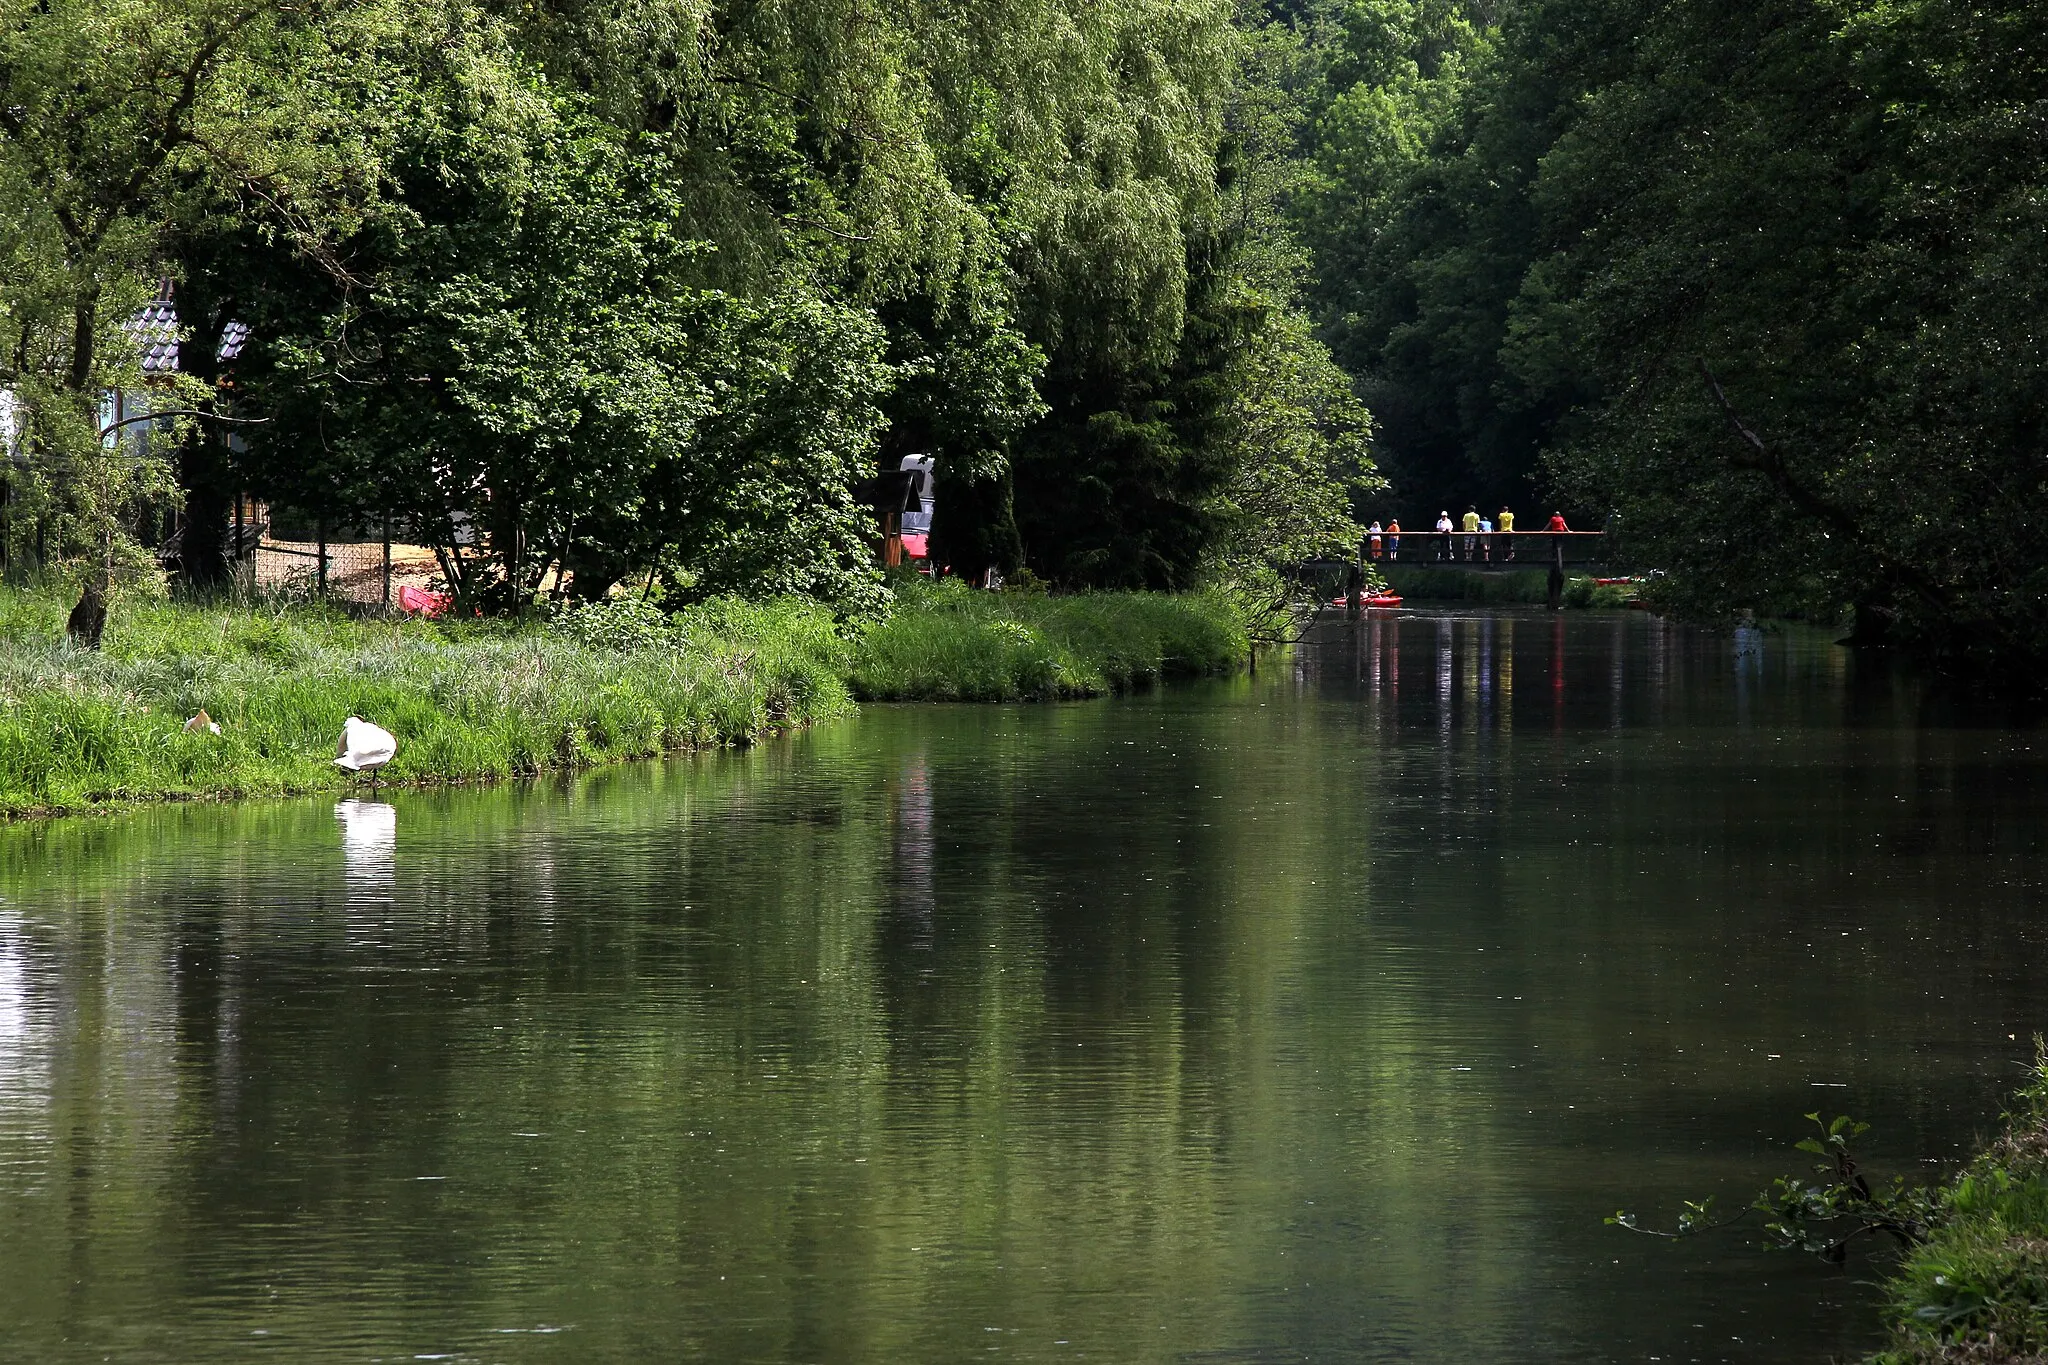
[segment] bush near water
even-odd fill
[[[52,592],[0,589],[0,815],[53,813],[145,800],[283,794],[337,787],[344,779],[330,763],[343,718],[359,714],[399,734],[399,753],[384,775],[393,782],[465,782],[522,776],[749,740],[845,715],[861,699],[1008,700],[1092,696],[1171,675],[1226,671],[1245,657],[1245,626],[1222,599],[1134,594],[999,597],[956,589],[907,590],[888,616],[847,627],[818,605],[789,599],[752,603],[720,598],[671,615],[634,600],[591,604],[544,622],[367,620],[317,605],[207,606],[138,601],[122,604],[101,652],[73,649],[63,638],[68,597]],[[203,708],[223,727],[220,735],[185,733],[184,721]]]
[[[2048,1358],[2048,1059],[2038,1044],[2032,1083],[2020,1092],[2003,1132],[1942,1192],[1927,1242],[1910,1252],[1884,1287],[1891,1338],[1888,1348],[1871,1359],[1870,1365],[2016,1365]]]
[[[1540,605],[1548,602],[1548,570],[1543,568],[1486,572],[1454,565],[1389,564],[1380,566],[1391,590],[1415,602],[1456,602]],[[1636,593],[1626,585],[1603,585],[1586,574],[1567,578],[1561,604],[1573,608],[1617,609],[1626,607]]]
[[[928,587],[915,583],[899,590],[904,607],[863,633],[847,676],[855,695],[863,700],[998,701],[1084,697],[1125,690],[1164,678],[1226,672],[1247,657],[1250,645],[1243,616],[1222,596],[1172,596],[1142,593],[1101,593],[1067,597],[976,593],[955,580]]]

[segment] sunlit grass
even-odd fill
[[[1066,598],[987,594],[908,584],[888,619],[849,628],[813,604],[717,602],[655,622],[651,632],[607,644],[539,624],[367,620],[317,605],[122,603],[99,652],[76,650],[63,638],[64,598],[47,592],[0,588],[0,816],[71,811],[150,800],[293,793],[338,787],[347,780],[331,763],[343,719],[354,713],[399,735],[398,753],[382,778],[397,783],[480,782],[742,742],[845,715],[861,699],[1015,700],[1092,696],[1166,677],[1232,669],[1248,648],[1241,622],[1218,600],[1122,594]],[[183,722],[203,708],[222,733],[186,733]]]
[[[513,630],[485,623],[372,622],[313,607],[235,609],[137,603],[116,613],[101,653],[73,649],[62,638],[62,603],[37,593],[3,592],[0,606],[0,814],[72,810],[112,803],[209,795],[280,794],[338,786],[344,779],[330,763],[343,718],[359,714],[402,737],[386,778],[399,782],[478,781],[740,742],[844,714],[851,702],[840,676],[845,649],[824,613],[789,603],[756,607],[639,650],[594,649],[540,628]],[[182,723],[203,707],[223,733],[187,734]]]
[[[1006,701],[1083,697],[1127,690],[1164,678],[1227,672],[1244,660],[1250,645],[1241,616],[1220,598],[1111,592],[1068,597],[977,593],[957,583],[901,589],[898,610],[860,635],[847,679],[856,697],[866,700]]]

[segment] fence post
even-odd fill
[[[327,592],[328,571],[327,552],[327,530],[325,517],[318,518],[316,531],[317,539],[316,549],[317,557],[317,592],[323,598]]]
[[[390,517],[387,511],[383,519],[382,538],[382,601],[387,612],[391,604],[392,558],[392,543]]]

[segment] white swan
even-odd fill
[[[374,778],[375,770],[388,763],[395,755],[396,739],[389,731],[352,715],[347,718],[334,761],[335,765],[350,773],[371,772]]]

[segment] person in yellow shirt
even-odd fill
[[[1462,558],[1468,562],[1474,559],[1477,551],[1480,519],[1476,506],[1470,506],[1461,519],[1461,527],[1464,533],[1463,550]]]
[[[1511,560],[1515,558],[1515,543],[1513,538],[1514,524],[1514,513],[1504,505],[1496,518],[1496,525],[1499,532],[1503,533],[1502,542],[1504,549],[1504,558]]]

